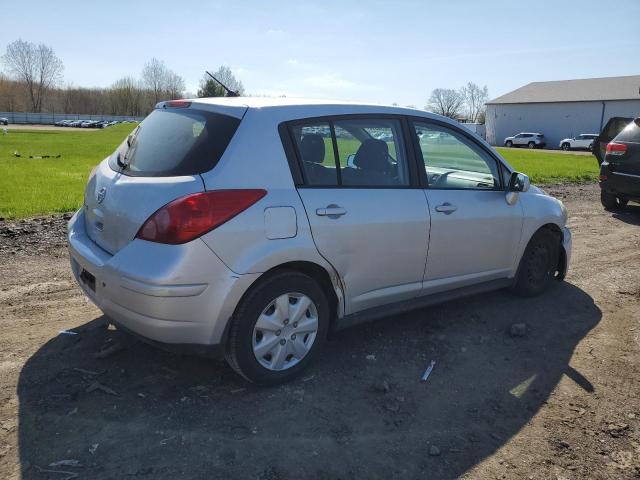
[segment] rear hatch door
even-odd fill
[[[614,177],[612,180],[616,190],[621,193],[636,197],[640,196],[640,118],[627,125],[612,141],[626,145],[626,151],[621,155],[615,155],[607,154],[606,159],[609,164],[609,171]]]
[[[603,163],[606,153],[606,145],[624,129],[633,119],[624,117],[612,117],[606,124],[599,135],[593,142],[593,154],[597,159],[599,165]]]
[[[181,105],[176,107],[164,106],[155,109],[110,156],[99,165],[86,186],[84,200],[86,230],[91,239],[107,252],[114,254],[133,240],[143,224],[154,212],[178,197],[203,191],[204,187],[200,174],[213,169],[224,153],[240,122],[246,108],[225,109],[221,112],[211,105],[193,105],[189,102],[166,102]]]

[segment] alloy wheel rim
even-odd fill
[[[314,302],[306,295],[295,292],[289,292],[272,299],[259,316],[253,329],[252,342],[254,356],[260,365],[271,371],[282,371],[293,367],[306,357],[313,345],[318,332],[318,313]]]

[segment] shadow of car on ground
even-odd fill
[[[541,297],[522,299],[500,291],[400,315],[334,334],[318,362],[293,383],[271,388],[259,388],[244,383],[225,363],[163,352],[108,328],[104,316],[74,328],[78,335],[59,335],[40,348],[26,363],[19,378],[19,446],[23,478],[60,478],[41,469],[71,471],[92,479],[136,477],[157,478],[425,478],[456,478],[497,450],[532,419],[565,373],[589,393],[594,385],[568,365],[576,344],[601,320],[601,312],[588,294],[571,284],[561,283]],[[107,342],[126,341],[129,347],[103,360],[93,355]],[[511,324],[527,323],[527,333],[520,338],[509,335]],[[48,467],[53,461],[76,458],[82,467]],[[432,358],[437,362],[428,382],[420,383],[421,375]]]

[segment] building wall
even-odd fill
[[[539,132],[545,135],[547,143],[547,148],[558,148],[559,143],[563,138],[576,136],[582,133],[599,133],[602,125],[610,118],[614,116],[624,116],[635,117],[640,116],[640,99],[638,100],[612,101],[605,101],[603,113],[603,102],[572,102],[517,104],[493,104],[487,105],[486,123],[486,139],[490,144],[501,146],[505,137],[521,132]]]

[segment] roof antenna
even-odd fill
[[[212,74],[208,71],[205,71],[206,75],[207,74],[215,81],[227,92],[226,95],[228,97],[238,97],[240,96],[238,92],[230,89],[220,81]]]

